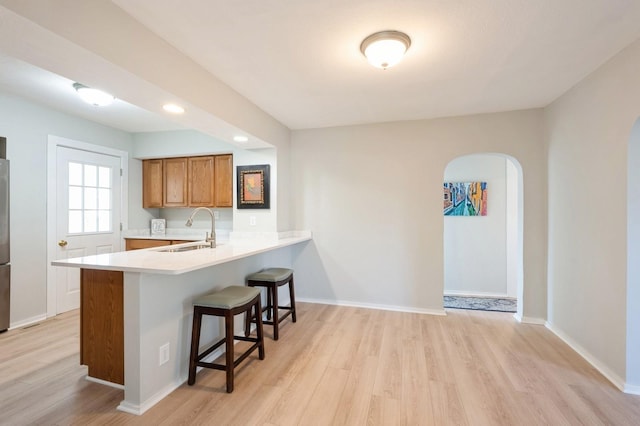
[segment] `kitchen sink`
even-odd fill
[[[164,250],[159,250],[157,251],[164,252],[180,252],[196,250],[208,248],[211,248],[210,244],[199,244],[197,245],[187,246],[181,247],[162,249]]]

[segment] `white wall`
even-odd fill
[[[517,168],[512,159],[507,159],[506,164],[506,225],[506,268],[507,294],[511,297],[518,297],[519,286],[522,282],[522,260],[523,254],[521,240],[522,233],[523,201],[521,191],[521,177]]]
[[[292,189],[294,228],[313,230],[314,240],[297,254],[295,262],[297,274],[296,287],[301,298],[409,309],[441,311],[444,279],[442,196],[442,181],[446,165],[456,157],[481,152],[503,153],[515,158],[522,166],[525,203],[528,207],[524,219],[524,317],[546,318],[546,172],[541,109],[496,114],[297,131],[292,133]]]
[[[637,341],[626,342],[627,316],[627,172],[628,148],[632,127],[640,115],[640,40],[629,46],[546,109],[549,180],[549,276],[549,324],[584,353],[620,387],[625,383],[640,386],[639,376],[627,377],[627,373],[632,371],[627,364],[640,362],[640,357],[627,360],[627,345],[639,345]]]
[[[628,236],[627,245],[628,249],[627,264],[627,337],[626,359],[628,359],[626,375],[627,387],[635,386],[634,392],[640,395],[640,117],[635,123],[629,142],[628,165],[627,198],[628,206],[627,222]]]
[[[193,212],[194,208],[164,208],[155,210],[159,211],[158,217],[166,219],[166,227],[181,230],[181,229],[188,230],[185,223]],[[213,208],[212,210],[219,215],[215,220],[215,227],[218,240],[228,237],[228,235],[233,229],[233,208]],[[204,236],[204,231],[208,232],[211,228],[211,220],[209,215],[204,212],[200,212],[194,217],[191,229],[201,229]]]
[[[210,136],[194,130],[178,130],[174,131],[153,132],[133,133],[133,157],[140,159],[158,158],[169,157],[206,155],[213,154],[224,154],[233,153],[235,147],[225,142]]]
[[[142,209],[142,162],[139,160],[129,156],[129,175],[128,190],[129,200],[128,204],[129,208],[129,212],[128,229],[137,229],[149,227],[150,219],[154,218],[153,209]]]
[[[517,259],[508,256],[508,247],[517,247],[517,227],[517,222],[514,216],[507,220],[508,214],[516,215],[518,211],[507,206],[517,204],[517,194],[511,193],[509,198],[507,188],[517,186],[513,183],[509,184],[508,164],[510,160],[503,156],[487,154],[479,154],[457,158],[447,165],[444,175],[444,182],[465,182],[480,181],[487,182],[487,216],[444,216],[444,294],[457,295],[501,296],[517,297],[516,275],[507,272]]]
[[[46,294],[47,248],[46,244],[47,150],[48,134],[108,147],[131,152],[131,134],[61,113],[51,109],[31,103],[25,100],[0,93],[0,133],[7,138],[7,156],[11,163],[11,252],[12,274],[11,299],[11,326],[46,316]],[[129,223],[134,225],[147,222],[146,213],[132,202],[140,193],[134,188],[142,186],[131,177],[134,173],[130,173],[129,209]],[[130,172],[140,168],[140,161],[130,159],[129,166]]]

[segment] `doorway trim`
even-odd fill
[[[53,279],[55,272],[51,263],[54,259],[56,240],[56,204],[55,200],[56,190],[57,162],[57,147],[63,147],[112,156],[120,158],[120,167],[122,171],[121,186],[121,217],[122,229],[128,229],[128,152],[107,147],[65,138],[48,134],[47,155],[47,240],[46,246],[47,250],[46,299],[47,313],[47,318],[55,316],[57,311],[57,303],[56,299],[57,291],[56,285]]]

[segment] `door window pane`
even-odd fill
[[[93,165],[89,165],[85,164],[84,167],[84,185],[96,187],[97,185],[97,167]]]
[[[98,188],[98,209],[103,210],[110,210],[111,200],[111,190],[109,189],[100,188],[99,190]]]
[[[83,206],[85,210],[90,209],[88,210],[93,210],[97,209],[97,188],[85,187],[84,190],[84,206]]]
[[[108,232],[113,232],[112,219],[112,168],[90,164],[69,162],[69,183],[68,192],[69,198],[68,205],[68,233],[73,234]]]
[[[71,162],[69,164],[69,185],[82,185],[83,168],[82,165],[83,164]]]

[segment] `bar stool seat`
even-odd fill
[[[226,371],[226,389],[228,393],[233,392],[234,384],[234,369],[257,348],[259,352],[259,359],[263,360],[265,356],[264,349],[264,340],[262,323],[260,290],[255,288],[240,286],[231,286],[222,290],[202,296],[194,300],[193,322],[188,381],[188,385],[194,385],[196,377],[196,367],[203,367]],[[199,349],[202,318],[203,314],[225,318],[225,336],[200,354]],[[234,316],[241,313],[246,313],[248,318],[252,318],[257,325],[257,337],[239,336],[234,335]],[[207,356],[223,344],[226,344],[225,364],[210,363],[201,360]],[[254,343],[234,361],[234,339]],[[250,314],[253,309],[254,315]]]
[[[291,315],[292,322],[296,323],[296,314],[294,284],[293,270],[285,268],[279,268],[268,268],[252,274],[247,277],[247,286],[252,287],[265,287],[267,291],[267,305],[261,310],[267,312],[267,319],[263,320],[263,324],[273,325],[273,336],[274,340],[279,340],[279,323],[284,320],[287,316]],[[278,287],[288,284],[290,299],[290,306],[279,306],[278,299]],[[245,335],[249,336],[250,324],[256,321],[251,318],[246,324]],[[279,310],[286,310],[285,314],[280,317]]]

